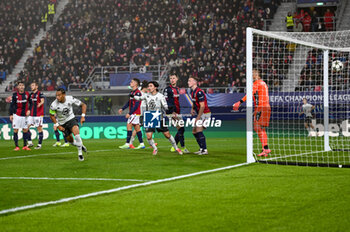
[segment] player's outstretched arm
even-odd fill
[[[241,100],[235,103],[234,102],[233,109],[234,111],[238,111],[241,104],[246,100],[246,96],[244,96]]]
[[[118,111],[119,114],[123,114],[122,113],[125,109],[129,107],[129,101],[127,101],[127,103],[120,109]]]
[[[135,95],[134,98],[136,100],[141,101],[146,99],[146,94],[143,94],[140,96]]]

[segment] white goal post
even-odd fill
[[[350,50],[350,31],[320,32],[307,33],[303,32],[267,32],[247,27],[246,34],[246,89],[247,99],[246,103],[247,149],[247,163],[258,162],[281,164],[290,164],[308,166],[325,166],[350,167],[350,74],[349,70]],[[268,86],[271,114],[269,119],[262,119],[269,121],[269,125],[262,128],[266,131],[268,148],[272,152],[265,156],[258,156],[264,149],[262,137],[255,130],[256,116],[254,116],[253,85],[253,69],[258,71],[261,78]]]

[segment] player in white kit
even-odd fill
[[[80,135],[78,122],[73,112],[73,105],[78,106],[82,108],[82,113],[80,122],[82,126],[85,121],[86,104],[82,103],[79,99],[76,99],[72,96],[67,96],[64,89],[61,88],[56,91],[56,100],[53,101],[50,107],[50,118],[58,129],[63,132],[64,135],[71,144],[77,147],[78,151],[78,157],[79,161],[83,161],[84,159],[82,151],[87,152],[87,150],[82,141]],[[74,134],[75,139],[73,138],[72,133]],[[57,116],[57,121],[55,116],[55,115]]]
[[[303,101],[302,111],[299,115],[305,114],[305,116],[304,125],[308,132],[309,137],[312,133],[315,133],[315,128],[313,124],[312,123],[312,119],[313,117],[312,112],[315,108],[316,107],[308,103],[306,98],[304,98]]]
[[[149,94],[145,94],[142,98],[144,100],[145,98],[146,102],[147,111],[155,111],[164,112],[169,109],[168,108],[167,102],[165,96],[162,94],[158,92],[158,90],[159,84],[155,81],[149,81],[148,86]],[[162,120],[161,121],[161,127],[159,128],[146,128],[146,133],[149,144],[153,147],[153,155],[157,155],[158,149],[152,138],[153,133],[157,130],[158,132],[162,132],[165,137],[166,137],[177,152],[181,155],[184,153],[177,147],[176,142],[174,138],[170,133],[168,128],[164,126]]]

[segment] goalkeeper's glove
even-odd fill
[[[241,103],[239,100],[238,102],[237,102],[233,105],[233,109],[234,111],[238,111]]]

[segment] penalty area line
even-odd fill
[[[0,215],[31,209],[50,205],[54,205],[58,204],[72,201],[91,197],[96,196],[112,193],[135,188],[145,186],[161,183],[173,181],[177,180],[196,176],[230,169],[243,166],[250,164],[251,163],[243,163],[219,168],[202,171],[183,175],[162,179],[135,184],[116,188],[102,191],[94,192],[82,195],[75,196],[73,197],[63,198],[59,200],[37,203],[29,205],[18,207],[2,210],[0,211]]]
[[[145,182],[150,180],[146,180],[128,179],[123,179],[105,178],[59,178],[41,177],[0,177],[0,180],[66,180],[70,181],[70,180],[74,181],[76,180],[81,181],[79,180],[88,181],[118,181],[135,182]]]

